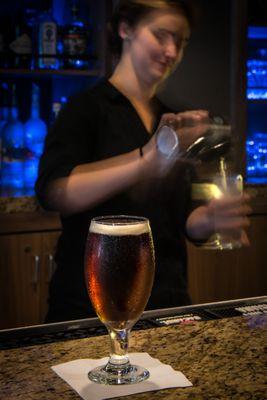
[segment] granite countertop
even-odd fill
[[[20,192],[2,192],[0,186],[0,213],[5,213],[7,214],[25,212],[38,212],[42,209],[38,202],[32,190],[28,193],[24,191]],[[251,199],[251,203],[252,209],[256,212],[262,211],[266,213],[267,207],[267,185],[263,186],[257,185],[252,185],[246,184],[246,192],[250,193]]]
[[[41,208],[37,201],[37,199],[33,196],[22,196],[18,197],[8,196],[0,196],[0,213],[11,214],[11,213],[30,212],[37,212],[41,210]]]
[[[267,337],[267,328],[266,314],[250,317],[237,317],[219,320],[196,322],[190,324],[156,328],[140,331],[134,331],[131,336],[130,345],[130,351],[146,351],[152,356],[159,359],[164,363],[170,364],[174,369],[182,371],[193,384],[193,387],[171,389],[128,396],[119,399],[156,399],[209,400],[225,399],[238,400],[253,399],[262,400],[266,398],[267,390],[264,371],[264,347]],[[109,341],[107,335],[101,336],[5,350],[0,351],[0,363],[1,367],[0,382],[0,398],[11,400],[28,399],[48,400],[53,399],[79,399],[78,395],[62,380],[52,371],[50,367],[57,364],[81,358],[100,358],[109,354]]]

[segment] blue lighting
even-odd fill
[[[27,153],[26,153],[24,169],[24,184],[26,188],[33,188],[38,174],[39,159],[43,151],[44,142],[47,131],[46,123],[39,117],[39,108],[40,94],[39,87],[33,83],[32,86],[32,97],[31,116],[26,122],[24,127],[25,131],[25,146]]]
[[[252,100],[266,100],[267,98],[267,89],[247,89],[247,99]]]
[[[247,61],[247,73],[248,87],[251,88],[259,87],[260,88],[264,88],[264,86],[267,90],[267,60],[256,60],[252,59]]]
[[[12,101],[13,105],[9,108],[8,117],[7,121],[2,128],[1,132],[2,140],[2,154],[1,177],[1,185],[7,187],[12,187],[19,189],[23,187],[23,168],[24,146],[24,128],[22,123],[18,118],[18,110],[16,105],[15,96],[15,85],[12,88]]]
[[[247,157],[247,177],[249,182],[252,182],[251,178],[254,182],[255,178],[260,178],[262,182],[263,180],[267,180],[267,132],[258,132],[251,135],[253,136],[249,138],[246,143]],[[256,182],[259,183],[259,180]]]
[[[267,27],[250,26],[248,30],[248,38],[251,39],[267,39]]]
[[[252,100],[267,100],[267,26],[250,26],[248,29],[249,48],[248,49],[249,58],[247,61],[247,99]]]

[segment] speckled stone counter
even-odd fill
[[[0,213],[4,213],[37,212],[41,210],[41,208],[35,196],[33,189],[28,191],[23,189],[19,190],[14,189],[4,190],[0,185]],[[246,192],[250,194],[251,198],[251,206],[254,211],[266,213],[267,209],[267,186],[245,184]]]
[[[18,197],[8,196],[0,196],[0,213],[8,213],[6,214],[12,213],[29,212],[33,212],[40,211],[41,209],[40,205],[38,204],[37,199],[33,196],[22,196]]]
[[[223,399],[240,400],[251,399],[264,400],[267,396],[266,376],[264,348],[267,342],[267,328],[266,314],[253,317],[239,317],[210,321],[195,322],[190,324],[156,328],[132,332],[130,346],[130,351],[146,351],[152,356],[159,359],[164,363],[170,364],[174,369],[182,371],[195,386],[188,388],[178,388],[133,395],[120,399],[176,399],[189,400],[198,399],[209,400]],[[109,341],[107,335],[89,338],[25,347],[17,349],[1,350],[0,355],[0,398],[9,400],[32,399],[44,400],[55,399],[79,399],[78,395],[62,380],[52,371],[50,366],[80,358],[98,358],[109,355]]]

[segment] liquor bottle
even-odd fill
[[[43,69],[59,69],[59,63],[57,57],[57,23],[53,17],[50,9],[46,8],[41,14],[39,18],[38,25],[38,58],[37,67]],[[46,7],[46,2],[44,2],[44,3]]]
[[[71,3],[71,18],[69,22],[63,29],[62,35],[63,49],[63,67],[65,68],[84,69],[88,68],[88,29],[83,21],[79,17],[79,8],[77,4],[77,1],[73,0]]]
[[[32,48],[31,61],[31,69],[33,69],[37,66],[38,62],[37,63],[38,57],[38,20],[39,16],[37,7],[34,0],[24,0],[24,8],[25,22],[28,28],[31,35]]]
[[[11,68],[31,68],[32,50],[32,36],[30,27],[26,25],[25,19],[23,13],[19,13],[13,20],[10,27],[10,40],[8,46],[8,66]]]
[[[59,113],[62,107],[61,103],[59,102],[53,102],[52,107],[52,115],[50,123],[52,126],[56,120]]]
[[[8,120],[9,112],[9,89],[7,83],[2,83],[0,87],[0,131],[1,132],[3,127],[7,121]]]
[[[2,133],[4,125],[7,123],[9,114],[8,95],[9,95],[8,91],[8,87],[6,83],[2,83],[0,87],[0,178],[1,180],[2,172],[2,159],[3,155],[2,146]]]
[[[11,106],[10,104],[8,119],[2,129],[2,152],[3,156],[2,161],[2,186],[13,189],[22,189],[24,184],[24,156],[25,152],[24,147],[24,128],[22,123],[18,117],[18,111],[16,93],[16,87],[14,83],[11,88]]]
[[[1,17],[0,22],[0,68],[4,68],[6,66],[5,63],[5,32],[4,17]]]
[[[24,125],[25,133],[25,146],[26,150],[25,165],[25,187],[29,189],[33,188],[35,181],[37,177],[39,160],[41,155],[43,151],[44,142],[47,131],[47,127],[44,121],[40,118],[39,114],[40,102],[40,90],[38,86],[33,83],[32,86],[32,94],[31,115]]]

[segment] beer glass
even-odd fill
[[[150,295],[154,278],[155,266],[153,241],[149,222],[146,218],[131,216],[107,216],[92,219],[86,244],[85,261],[85,276],[88,293],[94,308],[100,320],[107,328],[110,338],[111,349],[108,363],[90,371],[88,375],[90,380],[97,383],[116,385],[137,383],[148,378],[150,374],[145,368],[131,364],[127,353],[130,330],[141,315],[144,310]]]

